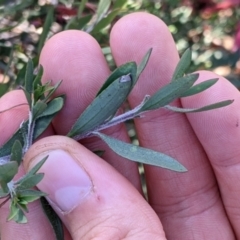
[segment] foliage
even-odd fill
[[[134,62],[130,62],[123,65],[116,69],[108,78],[98,92],[95,98],[92,102],[78,118],[67,135],[77,140],[94,136],[100,137],[114,152],[121,156],[130,160],[165,168],[179,172],[183,172],[188,171],[181,163],[169,156],[149,149],[127,143],[121,141],[107,136],[99,131],[138,117],[143,117],[143,113],[160,108],[165,107],[172,111],[183,112],[191,112],[204,111],[226,106],[232,103],[232,100],[227,100],[199,108],[195,109],[186,109],[173,107],[168,105],[177,98],[196,94],[212,86],[217,81],[208,80],[211,84],[200,83],[200,84],[193,86],[198,78],[198,74],[184,74],[191,63],[191,53],[189,49],[184,53],[176,68],[171,82],[159,90],[152,96],[145,96],[141,103],[134,108],[116,116],[116,112],[126,100],[148,62],[151,52],[151,48],[146,54],[139,65]],[[33,189],[44,177],[42,173],[37,173],[48,157],[41,161],[23,177],[17,180],[13,180],[24,157],[24,155],[37,137],[48,127],[54,117],[62,108],[64,104],[64,96],[58,96],[53,98],[53,94],[61,83],[57,83],[54,87],[48,82],[42,85],[41,80],[43,69],[40,65],[37,76],[33,75],[34,68],[33,63],[30,59],[27,65],[23,89],[29,106],[29,117],[12,136],[0,149],[0,197],[5,199],[2,204],[10,199],[10,212],[7,220],[13,220],[19,223],[26,223],[27,219],[25,215],[28,211],[27,204],[47,194]],[[53,210],[47,205],[43,203],[44,209],[55,228],[56,236],[61,230],[61,223],[56,215],[50,214]]]
[[[116,20],[127,13],[143,9],[160,17],[167,23],[175,39],[180,52],[191,46],[192,52],[188,49],[183,54],[170,83],[157,91],[153,96],[145,96],[138,106],[119,115],[115,115],[118,109],[126,100],[146,65],[151,54],[151,48],[146,54],[139,66],[134,62],[124,64],[113,71],[101,88],[92,102],[79,117],[67,135],[77,140],[94,136],[101,138],[110,148],[118,154],[130,160],[161,167],[180,172],[188,171],[185,167],[176,160],[162,153],[131,144],[126,143],[103,134],[101,130],[138,117],[143,117],[143,113],[163,107],[176,112],[193,112],[204,111],[226,106],[232,103],[231,99],[194,109],[183,109],[174,107],[168,104],[180,97],[191,96],[207,89],[217,82],[217,79],[210,79],[200,84],[194,85],[199,74],[187,74],[187,72],[203,68],[219,67],[225,59],[232,70],[230,80],[238,78],[239,70],[237,66],[239,50],[227,49],[222,43],[218,45],[216,39],[233,34],[237,18],[230,18],[215,12],[206,17],[201,11],[197,11],[194,4],[187,4],[183,1],[159,1],[101,0],[97,3],[93,1],[72,1],[62,0],[58,2],[34,1],[35,0],[6,1],[0,0],[0,96],[9,90],[21,87],[25,94],[29,107],[29,117],[12,136],[0,149],[0,198],[4,199],[1,206],[10,200],[10,211],[8,219],[20,223],[27,223],[25,214],[28,210],[27,204],[47,194],[33,189],[43,178],[43,174],[38,172],[46,160],[42,159],[33,169],[20,179],[14,179],[24,155],[37,137],[41,135],[64,105],[64,96],[52,97],[61,82],[52,87],[50,82],[44,84],[40,83],[44,68],[38,67],[36,76],[34,69],[38,62],[39,54],[47,38],[56,33],[65,29],[80,29],[89,33],[95,37],[101,46],[111,69],[115,68],[108,42],[109,31]],[[61,240],[62,232],[61,222],[43,198],[42,203],[45,212],[54,228],[57,238]],[[240,9],[231,9],[231,16],[238,16]],[[190,63],[193,55],[193,66]],[[225,29],[221,34],[219,29]],[[238,82],[234,81],[235,85],[238,86]],[[211,33],[210,29],[215,29]],[[218,57],[220,52],[222,57]]]

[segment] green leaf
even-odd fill
[[[5,93],[9,91],[9,83],[3,84],[4,83],[0,83],[0,97],[2,97]]]
[[[187,170],[184,166],[177,161],[171,157],[159,152],[154,151],[149,149],[133,145],[133,144],[126,143],[98,132],[95,132],[94,135],[98,136],[116,153],[121,156],[130,160],[142,163],[156,166],[168,169],[179,172],[186,172]]]
[[[10,161],[12,162],[8,162],[2,165],[0,165],[0,183],[4,191],[5,191],[5,184],[11,181],[18,171],[18,163],[15,161]],[[3,183],[4,185],[4,186],[2,185]]]
[[[45,90],[45,86],[39,85],[37,85],[34,90],[34,102],[37,102],[39,100],[44,100],[45,98],[44,94]]]
[[[20,141],[18,140],[16,140],[13,145],[11,153],[11,159],[9,160],[14,161],[15,161],[18,163],[18,167],[19,166],[22,160],[22,145]]]
[[[13,219],[18,223],[24,224],[27,223],[27,219],[23,211],[24,210],[19,209],[17,216],[17,218]]]
[[[204,106],[204,107],[190,109],[180,108],[173,106],[166,106],[166,108],[175,112],[185,113],[189,113],[198,112],[206,111],[210,110],[224,107],[230,105],[235,100],[227,100],[219,102]]]
[[[186,97],[194,95],[203,91],[209,88],[213,85],[218,81],[218,78],[213,78],[215,79],[210,79],[195,85],[196,86],[193,86],[181,95],[181,97]]]
[[[19,190],[29,189],[34,187],[43,179],[44,175],[43,173],[37,173],[39,174],[34,174],[34,175],[23,178],[23,180],[22,180],[17,188]]]
[[[61,85],[62,81],[57,82],[54,86],[51,86],[51,87],[47,89],[48,93],[45,98],[45,102],[47,102],[52,96],[59,87]]]
[[[0,148],[0,158],[6,156],[10,155],[12,150],[13,145],[17,139],[18,140],[19,140],[22,145],[23,143],[23,139],[22,134],[20,129],[18,130],[17,130],[9,140],[1,147]]]
[[[18,194],[22,197],[20,198],[31,197],[39,197],[46,196],[47,194],[38,190],[30,189],[25,190],[21,190],[17,189],[17,194]]]
[[[28,176],[26,175],[30,176],[36,174],[37,172],[42,166],[45,162],[47,160],[48,156],[45,157],[34,166],[25,176]]]
[[[91,14],[84,16],[80,18],[79,18],[76,16],[70,19],[66,26],[65,25],[65,30],[70,29],[78,29],[80,30],[84,28],[90,20],[91,20],[92,16]]]
[[[37,52],[40,54],[41,51],[45,41],[46,40],[48,35],[50,31],[50,29],[54,20],[54,7],[52,5],[48,5],[48,9],[46,18],[44,24],[43,28],[43,32],[41,33],[40,38],[38,43]]]
[[[100,0],[98,6],[96,14],[97,14],[97,22],[104,17],[104,16],[107,12],[111,4],[111,0]]]
[[[29,107],[31,110],[32,102],[32,98],[31,94],[24,89],[23,90],[24,93],[29,106],[31,107]]]
[[[123,7],[127,2],[127,0],[118,0],[114,2],[113,5],[113,9],[119,8],[123,8]]]
[[[38,116],[38,118],[42,118],[42,117],[55,115],[57,113],[61,110],[64,104],[64,99],[61,97],[57,97],[55,98],[49,102],[48,103],[46,108],[43,113],[40,113],[42,114]]]
[[[179,78],[182,78],[184,74],[185,74],[191,63],[191,57],[192,53],[189,47],[183,54],[175,70],[171,81],[175,81],[179,79],[180,80]]]
[[[28,143],[28,130],[29,122],[28,120],[24,122],[20,125],[20,132],[22,136],[23,142],[23,144],[21,145],[26,146],[24,145]]]
[[[28,210],[26,206],[28,203],[27,201],[23,199],[19,199],[18,202],[19,205],[25,210],[26,210],[27,213],[28,211]]]
[[[44,98],[44,91],[43,93],[44,86],[42,86],[41,79],[42,79],[43,71],[43,67],[40,65],[38,68],[38,72],[36,76],[33,81],[34,95],[34,100],[35,104],[38,100],[43,100]]]
[[[19,209],[16,204],[12,201],[11,200],[10,208],[10,212],[8,216],[7,221],[13,220],[18,214],[19,213]]]
[[[45,157],[34,166],[27,174],[18,180],[15,184],[17,185],[21,185],[23,181],[24,182],[27,179],[31,177],[35,174],[37,173],[37,172],[42,166],[45,162],[47,160],[48,156]]]
[[[44,197],[41,197],[40,199],[42,207],[49,221],[52,226],[53,230],[54,230],[55,234],[57,240],[64,240],[64,235],[63,226],[61,220],[57,214],[55,212],[51,206]]]
[[[58,86],[59,84],[60,86],[61,80],[60,82],[55,85],[56,86],[51,86],[51,82],[46,82],[43,86],[42,84],[38,84],[34,90],[34,96],[35,102],[40,99],[46,103],[47,103],[47,102],[51,96],[54,91],[55,91]],[[48,94],[45,94],[46,93]]]
[[[38,117],[35,123],[35,125],[33,137],[34,140],[43,133],[50,124],[56,115],[62,108],[64,104],[64,100],[63,97],[58,97],[49,102],[45,111],[39,116]]]
[[[108,26],[112,22],[119,12],[119,9],[116,9],[114,10],[105,17],[103,18],[96,24],[91,32],[92,34],[96,33],[98,34],[100,30]]]
[[[105,82],[100,89],[97,94],[97,96],[105,89],[111,84],[118,79],[123,76],[126,75],[130,74],[132,78],[132,82],[135,83],[136,79],[137,66],[135,62],[130,62],[123,65],[122,65],[113,71],[112,73]]]
[[[33,120],[34,120],[40,116],[45,110],[47,108],[47,104],[40,100],[33,106],[32,115],[33,113]]]
[[[33,140],[36,140],[47,128],[51,123],[55,115],[51,115],[49,116],[43,117],[36,120],[34,133],[33,136]]]
[[[22,209],[20,208],[24,207],[23,208],[27,209],[26,206],[24,206],[14,202],[15,201],[11,201],[10,209],[10,213],[7,219],[7,221],[13,220],[18,223],[27,223],[27,219]]]
[[[80,20],[80,18],[85,7],[87,2],[87,0],[82,0],[79,5],[77,16],[77,19]]]
[[[27,203],[32,202],[40,198],[41,197],[43,197],[47,195],[46,193],[36,190],[26,190],[22,191],[18,191],[19,196],[20,194],[20,199],[26,201]]]
[[[31,94],[32,92],[33,94],[33,77],[34,79],[33,73],[34,69],[33,64],[33,62],[30,58],[27,64],[25,76],[25,83],[24,87],[27,93]],[[31,104],[28,105],[31,106]]]
[[[43,66],[41,65],[39,65],[38,70],[38,72],[33,81],[33,86],[34,90],[36,90],[38,86],[42,86],[42,85],[41,81],[44,70],[43,72]]]
[[[27,65],[28,64],[24,64],[24,66],[19,70],[17,75],[15,81],[14,81],[17,86],[24,86],[25,78],[26,71]]]
[[[131,78],[128,74],[127,76],[123,76],[116,81],[115,81],[110,85],[96,97],[93,101],[80,116],[73,126],[68,135],[70,137],[78,136],[78,135],[86,133],[94,129],[98,126],[102,124],[107,120],[114,116],[118,109],[126,99],[130,91],[132,86],[132,82]]]
[[[137,67],[137,70],[136,79],[138,79],[141,73],[142,73],[146,66],[149,60],[150,56],[152,52],[152,48],[150,48],[145,55],[141,62]]]
[[[191,74],[185,76],[177,81],[172,82],[162,88],[152,96],[149,98],[141,109],[141,111],[146,111],[160,108],[168,104],[174,100],[178,98],[191,87],[198,78],[199,74]]]

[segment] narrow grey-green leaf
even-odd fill
[[[113,9],[119,8],[123,8],[123,7],[127,2],[129,0],[118,0],[114,2],[113,5]]]
[[[15,161],[18,163],[18,167],[19,166],[22,160],[22,145],[20,141],[18,140],[16,140],[13,145],[11,153],[11,159],[9,160],[14,161]]]
[[[98,6],[97,11],[96,15],[97,13],[97,22],[104,17],[104,16],[107,12],[110,6],[111,2],[111,0],[100,0]]]
[[[68,135],[70,137],[74,137],[86,133],[91,130],[95,129],[96,127],[100,125],[106,120],[114,116],[116,112],[125,100],[130,92],[132,85],[132,81],[130,75],[120,77],[117,81],[115,81],[110,85],[96,97],[93,101],[80,116],[73,126]]]
[[[15,141],[18,140],[23,144],[23,140],[21,131],[20,129],[16,131],[12,136],[4,145],[0,147],[0,157],[2,157],[10,155],[12,150],[12,147]]]
[[[48,156],[45,157],[34,166],[30,171],[16,182],[17,185],[21,185],[21,183],[25,181],[27,179],[35,174],[36,174],[36,173],[42,166],[45,162],[47,160]]]
[[[10,208],[10,212],[8,216],[7,221],[9,221],[15,218],[16,215],[17,217],[19,210],[19,209],[13,201],[11,201]]]
[[[42,117],[37,119],[35,125],[33,137],[33,140],[37,139],[37,137],[38,137],[45,131],[52,121],[55,115],[49,115],[51,116]]]
[[[23,90],[23,91],[25,95],[27,101],[30,109],[31,109],[32,103],[32,98],[31,94],[24,89]]]
[[[59,97],[55,98],[48,103],[46,108],[42,114],[38,116],[39,118],[42,117],[49,116],[59,112],[62,108],[64,104],[64,99],[62,97]]]
[[[48,103],[47,109],[39,116],[35,123],[34,133],[33,136],[33,140],[34,140],[43,133],[50,124],[56,115],[62,108],[64,104],[64,100],[63,97],[59,97],[52,100],[52,101]]]
[[[141,108],[141,111],[145,111],[150,110],[157,109],[166,105],[178,98],[191,87],[198,78],[199,74],[191,74],[183,77],[177,81],[172,82],[162,88],[158,91],[146,101],[145,105]]]
[[[30,94],[33,92],[33,77],[34,79],[33,73],[34,69],[33,65],[33,62],[30,58],[27,64],[25,76],[25,83],[24,87],[26,91]]]
[[[138,79],[141,73],[142,73],[146,66],[149,60],[150,56],[152,52],[152,48],[150,48],[145,55],[141,62],[137,67],[137,71],[136,78]]]
[[[31,176],[27,177],[26,177],[22,180],[18,187],[18,191],[19,190],[29,189],[34,187],[43,179],[44,175],[43,173],[38,173]]]
[[[84,9],[87,2],[87,0],[82,0],[79,5],[77,16],[77,19],[80,20],[80,18],[82,15]]]
[[[39,40],[37,50],[39,54],[40,52],[41,51],[45,41],[46,40],[49,33],[51,27],[54,20],[54,9],[53,5],[49,5],[51,4],[47,5],[48,9],[47,12],[47,16],[46,16],[43,28],[43,32],[41,33],[40,38]]]
[[[57,214],[56,213],[51,206],[44,197],[41,197],[40,199],[42,207],[55,233],[56,239],[59,240],[64,240],[64,235],[63,226],[61,220]]]
[[[24,145],[28,143],[28,130],[29,122],[28,120],[24,122],[23,122],[20,127],[20,133],[22,134],[23,144],[21,145],[26,146]]]
[[[33,112],[32,110],[33,114],[33,120],[34,120],[40,116],[38,115],[40,115],[44,112],[47,107],[47,104],[40,100],[33,106]]]
[[[27,190],[19,192],[21,199],[21,201],[26,201],[27,203],[32,202],[40,198],[41,197],[43,197],[47,195],[46,193],[40,191],[34,190]]]
[[[36,174],[37,172],[42,166],[45,162],[47,160],[48,156],[45,157],[34,166],[25,176],[28,175],[30,176]]]
[[[95,133],[95,135],[100,137],[114,152],[123,157],[133,161],[140,162],[140,163],[152,165],[160,167],[179,172],[186,172],[187,170],[184,166],[177,161],[171,157],[159,152],[145,148],[133,145],[133,144],[126,143],[98,132]]]
[[[218,78],[213,78],[215,79],[210,79],[200,83],[193,86],[181,95],[181,97],[186,97],[194,95],[203,91],[209,88],[215,84],[218,80]]]
[[[64,29],[66,30],[69,29],[78,29],[80,30],[84,28],[91,19],[92,18],[92,14],[87,14],[89,15],[83,16],[80,18],[79,18],[76,16],[71,18],[68,22]]]
[[[97,94],[97,96],[105,89],[111,84],[118,79],[123,76],[126,75],[130,74],[132,79],[133,83],[135,83],[136,79],[137,66],[135,62],[129,62],[127,63],[122,65],[113,71],[106,81],[105,82],[100,89]]]
[[[54,92],[58,89],[62,82],[63,81],[60,81],[58,82],[53,86],[51,90],[49,90],[49,91],[45,98],[45,102],[47,102],[52,96]]]
[[[33,87],[35,91],[39,85],[40,86],[42,85],[41,81],[43,73],[43,69],[42,65],[39,65],[38,70],[38,72],[33,81]]]
[[[112,22],[119,12],[119,9],[116,9],[114,10],[105,17],[103,18],[96,24],[91,32],[92,34],[97,33],[99,33],[100,30],[106,27]]]
[[[31,189],[23,190],[18,190],[17,188],[17,190],[19,194],[22,198],[29,197],[39,197],[46,196],[47,194],[38,190]]]
[[[191,56],[192,54],[190,48],[188,48],[183,54],[179,62],[178,62],[177,66],[175,70],[171,81],[175,81],[182,77],[183,77],[184,73],[185,74],[191,63]]]
[[[18,223],[24,224],[27,223],[27,219],[23,211],[24,210],[19,209],[17,216],[18,217],[13,219]]]
[[[185,113],[189,113],[198,112],[206,111],[210,110],[224,107],[230,105],[235,100],[227,100],[219,102],[204,106],[204,107],[189,109],[184,108],[180,108],[173,106],[166,106],[166,108],[175,112]]]
[[[8,162],[4,164],[0,165],[0,183],[5,182],[3,183],[7,183],[11,181],[18,171],[18,163],[15,161],[10,161],[12,162]]]

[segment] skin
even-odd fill
[[[140,143],[144,147],[163,152],[177,159],[188,169],[188,173],[178,173],[151,166],[145,166],[148,195],[148,203],[142,196],[140,180],[136,164],[123,159],[108,149],[100,140],[93,138],[78,143],[66,137],[53,135],[63,135],[67,133],[76,119],[91,101],[110,72],[97,42],[90,36],[83,32],[70,30],[60,33],[51,38],[45,45],[40,56],[40,61],[45,71],[42,81],[46,82],[50,79],[55,83],[61,79],[64,80],[57,93],[65,93],[67,97],[65,106],[41,139],[32,146],[24,158],[24,167],[26,172],[34,164],[34,159],[46,151],[61,150],[68,152],[87,173],[94,187],[89,195],[76,205],[69,213],[64,213],[51,200],[52,196],[49,192],[50,202],[62,220],[65,226],[65,239],[160,239],[240,239],[240,233],[240,176],[240,150],[239,145],[240,133],[239,122],[240,96],[238,90],[225,79],[211,72],[200,71],[198,82],[218,77],[218,83],[203,93],[175,101],[173,105],[186,108],[197,107],[227,99],[234,99],[234,103],[228,107],[200,113],[180,114],[161,109],[146,114],[144,118],[134,120]],[[112,29],[110,37],[110,45],[117,66],[129,61],[139,62],[151,46],[153,50],[150,60],[139,81],[128,98],[131,108],[140,103],[146,94],[151,94],[169,82],[179,58],[173,39],[165,24],[155,16],[145,13],[135,13],[126,16],[119,20]],[[28,217],[29,223],[22,226],[11,222],[5,223],[8,210],[7,204],[0,211],[0,229],[2,240],[19,239],[54,239],[53,233],[37,201],[30,205]],[[27,118],[27,106],[22,106],[1,114],[0,123],[2,130],[0,142],[4,143],[18,127],[22,120]],[[23,94],[20,90],[5,94],[0,100],[0,110],[25,101]],[[104,131],[109,135],[125,141],[129,141],[125,126],[121,125]],[[38,186],[43,191],[49,185],[48,176],[53,176],[58,166],[54,164],[51,168],[43,167],[45,178]],[[102,160],[83,146],[93,149],[107,149]],[[62,170],[64,178],[71,177],[71,172]],[[25,171],[21,169],[19,176]],[[64,166],[68,168],[67,161]]]

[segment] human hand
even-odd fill
[[[44,68],[43,82],[51,80],[55,83],[62,79],[64,80],[57,93],[66,93],[66,103],[64,108],[55,119],[43,136],[50,136],[36,142],[25,156],[24,163],[26,171],[45,155],[50,155],[40,171],[46,174],[38,186],[41,191],[47,192],[49,201],[66,226],[65,239],[200,239],[229,239],[240,238],[239,221],[240,210],[238,174],[240,153],[238,141],[240,137],[238,109],[240,109],[240,99],[238,91],[224,77],[219,77],[219,82],[210,89],[194,96],[175,101],[174,105],[188,108],[202,106],[225,99],[236,99],[233,104],[225,108],[204,112],[185,115],[171,112],[163,109],[145,114],[144,118],[136,119],[135,124],[140,144],[145,147],[166,153],[175,158],[189,170],[185,173],[178,173],[152,166],[145,166],[149,203],[142,197],[141,185],[137,164],[121,158],[111,151],[99,140],[90,138],[79,143],[66,137],[53,135],[63,135],[67,133],[79,115],[91,101],[110,72],[97,42],[88,34],[78,31],[65,31],[54,36],[47,42],[42,51],[40,61]],[[130,107],[133,107],[140,103],[146,94],[151,94],[169,82],[179,59],[174,42],[165,24],[155,17],[146,13],[135,13],[124,17],[117,22],[111,32],[110,43],[113,55],[117,65],[130,61],[139,62],[148,49],[152,47],[153,51],[148,64],[129,98]],[[28,216],[29,224],[21,225],[6,221],[8,210],[6,205],[0,211],[0,232],[3,240],[19,239],[55,239],[52,230],[38,202],[31,204]],[[27,115],[27,107],[18,107],[1,115],[0,122],[2,132],[1,143],[7,140]],[[7,94],[0,99],[0,106],[5,109],[25,100],[22,92],[18,90]],[[124,125],[120,125],[106,131],[108,135],[113,135],[119,139],[129,141]],[[217,77],[214,73],[201,70],[198,82]],[[102,160],[82,145],[92,150],[107,149]]]

